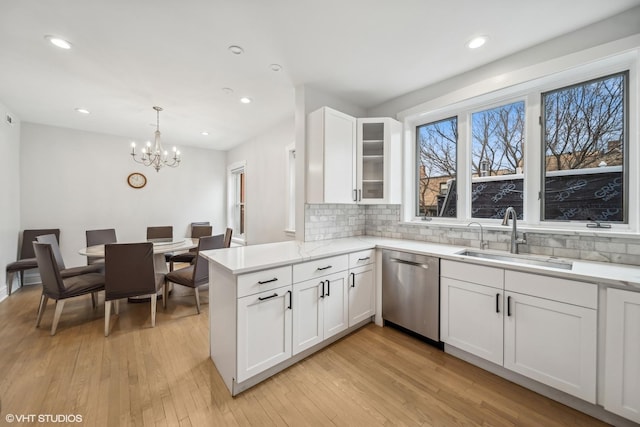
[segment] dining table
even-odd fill
[[[154,269],[157,274],[164,274],[168,273],[167,263],[165,258],[165,254],[170,253],[184,252],[197,247],[199,238],[178,238],[176,239],[148,239],[147,241],[153,243],[153,249]],[[104,245],[96,245],[82,248],[77,252],[81,255],[91,257],[103,258],[105,253]],[[141,302],[149,299],[144,297],[133,297],[128,299],[131,302]],[[162,297],[162,292],[158,292],[159,297]]]

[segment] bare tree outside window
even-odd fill
[[[502,218],[507,207],[514,206],[520,220],[523,214],[523,194],[524,138],[525,106],[524,101],[520,101],[477,112],[472,114],[472,157],[471,161],[472,181],[472,218]]]
[[[416,128],[417,148],[417,176],[418,180],[417,197],[417,216],[456,217],[456,189],[455,180],[456,176],[457,146],[458,135],[457,124],[457,116],[440,121],[421,125]],[[446,187],[447,191],[442,195],[440,189]]]
[[[626,221],[624,197],[625,114],[627,73],[621,73],[542,94],[543,118],[543,133],[545,177],[543,220],[590,220],[620,222]]]

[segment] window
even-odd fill
[[[455,184],[457,163],[457,142],[458,138],[457,117],[447,119],[418,126],[416,130],[416,151],[417,167],[416,176],[418,181],[416,198],[417,216],[424,217],[456,217],[457,207],[456,185]]]
[[[233,239],[244,243],[245,239],[245,164],[242,162],[228,167],[229,173],[229,227],[233,229]]]
[[[619,222],[627,222],[627,213],[625,209],[625,178],[626,90],[628,73],[621,73],[547,92],[542,94],[543,120],[544,178],[542,220],[567,220]]]
[[[524,100],[473,113],[471,117],[471,136],[472,140],[471,171],[471,217],[476,218],[502,218],[507,207],[511,206],[515,208],[519,219],[523,219],[523,186],[525,105]]]

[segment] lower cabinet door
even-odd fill
[[[324,314],[322,302],[326,284],[323,280],[317,279],[313,279],[302,282],[293,284],[293,308],[292,312],[293,318],[293,343],[292,354],[294,355],[321,342],[324,334]]]
[[[375,314],[375,264],[369,264],[364,266],[354,268],[349,270],[348,300],[349,306],[349,327],[369,318]]]
[[[640,293],[620,290],[609,288],[607,292],[605,371],[604,408],[640,424]]]
[[[241,382],[291,357],[292,335],[292,287],[290,285],[265,292],[240,298],[237,301],[238,330],[237,335],[237,382]]]
[[[505,292],[504,353],[504,367],[545,384],[592,403],[596,403],[597,310],[516,293]]]
[[[503,290],[491,287],[458,280],[445,277],[441,277],[441,335],[441,341],[499,365],[503,364]]]
[[[345,330],[349,327],[349,305],[348,300],[346,272],[343,272],[324,277],[325,289],[325,293],[322,302],[324,314],[323,330],[325,339]]]

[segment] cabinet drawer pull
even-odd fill
[[[496,296],[496,313],[500,313],[499,306],[499,295],[501,294],[497,293]]]
[[[317,270],[319,271],[326,270],[332,268],[332,265],[329,265],[325,267],[318,267]]]
[[[276,297],[278,297],[278,295],[277,293],[273,293],[275,294],[265,297],[259,297],[257,298],[261,301],[263,301]]]
[[[258,281],[258,284],[264,284],[274,282],[278,280],[278,278],[273,278],[273,279],[262,281]]]
[[[358,261],[365,261],[370,259],[370,257],[369,256],[362,258],[358,258]]]
[[[510,317],[511,315],[511,305],[510,300],[511,302],[511,296],[508,296],[507,299],[507,316]]]

